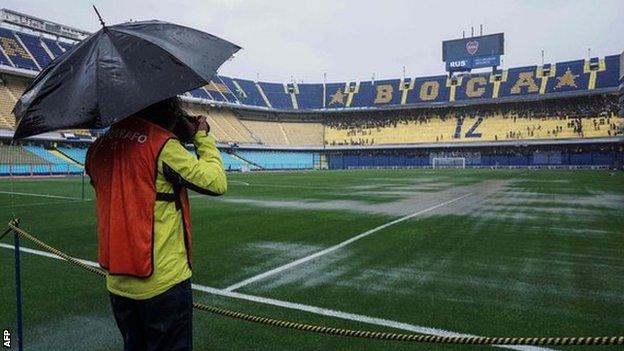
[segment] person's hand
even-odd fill
[[[193,137],[197,131],[197,127],[191,117],[181,117],[175,127],[173,131],[180,141],[187,143],[191,142]]]
[[[200,131],[204,131],[207,135],[210,131],[210,127],[205,116],[201,115],[197,117],[197,130]]]

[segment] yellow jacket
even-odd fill
[[[127,276],[115,275],[107,275],[107,289],[114,294],[134,299],[148,299],[164,292],[173,286],[191,277],[192,273],[187,261],[186,249],[184,241],[183,221],[181,212],[176,210],[175,203],[171,202],[156,201],[154,208],[154,268],[153,273],[150,277],[145,279]],[[158,173],[156,179],[156,187],[158,192],[167,193],[174,193],[173,184],[167,180],[175,177],[190,190],[209,195],[221,195],[227,191],[227,179],[220,156],[213,137],[200,130],[195,136],[193,140],[198,158],[194,156],[177,140],[172,139],[166,142],[158,158]]]

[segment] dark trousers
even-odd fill
[[[116,295],[110,294],[111,305],[116,322],[123,337],[125,351],[192,351],[192,295],[190,279],[178,284],[161,294],[146,300],[136,300]]]

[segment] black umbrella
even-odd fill
[[[209,83],[218,68],[241,47],[204,32],[162,21],[140,21],[104,27],[73,47],[48,65],[36,78],[20,98],[13,110],[18,123],[13,139],[23,138],[48,131],[69,128],[100,128],[108,126],[156,102],[185,92]]]

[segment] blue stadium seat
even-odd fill
[[[46,67],[52,60],[49,54],[45,51],[39,38],[35,36],[24,33],[16,32],[16,35],[19,36],[22,41],[28,50],[37,62],[41,68]]]
[[[321,109],[323,106],[323,84],[298,84],[299,92],[297,98],[299,109]]]
[[[312,169],[314,166],[314,161],[316,153],[310,152],[297,152],[275,151],[240,151],[240,150],[235,153],[245,159],[257,164],[265,169]]]
[[[257,167],[249,163],[243,161],[238,158],[227,153],[228,152],[221,151],[221,156],[223,163],[225,171],[231,171],[235,170],[240,171],[242,167],[246,167],[249,169],[257,169]]]
[[[54,155],[46,150],[41,146],[24,146],[24,149],[42,158],[51,164],[51,166],[41,165],[36,173],[55,173],[63,174],[70,173],[82,173],[81,169]]]
[[[57,42],[53,40],[46,38],[41,38],[44,43],[47,47],[53,54],[56,58],[57,57],[63,54],[65,52],[63,50]]]
[[[230,89],[235,92],[238,96],[240,101],[245,101],[246,104],[254,106],[267,107],[267,105],[261,95],[253,81],[242,79],[232,79],[232,81],[239,85],[241,89],[239,93],[234,86],[234,90]]]
[[[290,95],[286,93],[285,89],[283,84],[275,83],[260,82],[259,84],[267,97],[273,108],[282,109],[293,109],[293,106]]]
[[[0,65],[11,66],[12,66],[10,62],[4,54],[0,51]]]
[[[58,147],[57,149],[64,154],[73,160],[83,165],[85,164],[86,160],[87,148],[76,148],[62,147]]]
[[[546,92],[551,93],[565,92],[582,90],[586,90],[588,86],[588,75],[583,72],[584,64],[584,60],[576,60],[574,61],[557,63],[555,66],[556,74],[554,78],[550,78],[547,85]]]
[[[215,75],[213,79],[213,81],[216,85],[218,87],[219,91],[226,101],[230,103],[238,103],[238,99],[237,98],[231,90],[229,86],[222,80],[220,76],[216,75]]]
[[[66,51],[71,49],[73,46],[74,45],[64,42],[60,42],[60,41],[58,42],[59,46],[60,46],[66,50]]]
[[[610,56],[606,56],[605,59],[606,71],[598,73],[596,83],[596,89],[609,88],[609,87],[618,86],[619,83],[617,74],[611,74],[611,72],[618,72],[620,64],[619,58],[620,59],[619,55],[612,55]]]
[[[189,92],[193,97],[197,98],[206,99],[210,99],[210,97],[206,92],[205,90],[201,88],[196,88],[198,89],[194,89]]]
[[[14,36],[14,32],[9,30],[5,28],[0,28],[0,44],[5,52],[13,63],[16,68],[19,68],[31,70],[39,70],[39,68],[30,55],[22,45],[18,42],[17,37]]]

